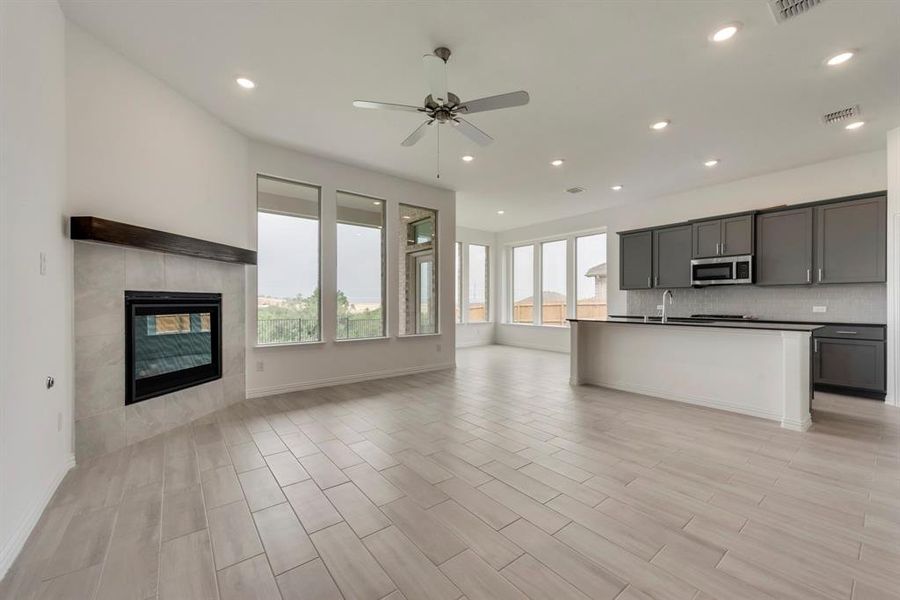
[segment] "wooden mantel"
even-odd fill
[[[91,216],[72,216],[70,220],[70,239],[120,245],[231,263],[257,265],[257,251],[242,248],[109,220]]]

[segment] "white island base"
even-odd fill
[[[572,385],[589,384],[734,412],[779,421],[782,427],[803,432],[810,427],[810,368],[811,330],[733,328],[721,326],[578,320],[571,320],[571,381]]]

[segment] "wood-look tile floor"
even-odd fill
[[[786,431],[771,422],[598,388],[569,386],[567,356],[496,346],[459,351],[457,370],[329,388],[245,402],[183,428],[85,464],[68,474],[0,590],[0,597],[27,600],[361,599],[616,599],[620,600],[789,599],[881,600],[900,597],[900,411],[875,402],[822,395],[814,401],[814,428],[803,434]]]

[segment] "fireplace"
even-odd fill
[[[125,347],[126,405],[222,378],[221,302],[223,297],[218,293],[193,293],[125,291],[126,342]]]

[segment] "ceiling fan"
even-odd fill
[[[461,102],[458,96],[447,90],[446,64],[452,52],[446,47],[438,47],[433,53],[422,56],[427,81],[431,92],[425,99],[422,107],[360,100],[354,101],[353,105],[358,108],[393,110],[420,113],[426,115],[426,120],[413,131],[400,145],[409,147],[417,143],[425,134],[430,126],[435,123],[439,125],[449,123],[458,131],[474,142],[482,146],[486,146],[493,142],[493,138],[461,116],[481,112],[525,105],[529,103],[529,94],[524,90]]]

